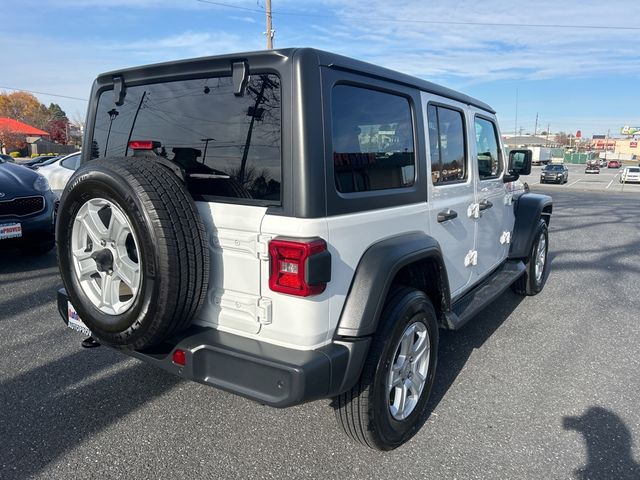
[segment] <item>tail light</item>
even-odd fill
[[[320,239],[303,240],[293,239],[275,239],[269,242],[269,252],[271,264],[270,269],[269,287],[272,291],[304,297],[322,293],[325,289],[331,275],[331,257],[324,240]]]

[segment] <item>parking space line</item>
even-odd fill
[[[576,184],[577,183],[583,179],[580,179],[576,180],[576,181],[572,183],[567,185],[567,187],[571,187],[571,186]]]
[[[605,190],[609,189],[616,178],[619,172],[616,172],[613,177],[611,181],[609,183],[605,188]]]

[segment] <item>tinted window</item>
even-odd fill
[[[497,129],[492,122],[483,118],[476,117],[475,122],[475,126],[477,153],[478,170],[480,179],[494,178],[499,176],[502,172],[502,166],[501,157],[499,153],[499,146]]]
[[[113,91],[106,91],[100,96],[91,151],[91,158],[132,155],[132,150],[127,147],[129,140],[151,140],[157,142],[156,153],[181,166],[188,174],[187,187],[195,197],[223,197],[236,199],[240,202],[260,201],[260,203],[275,204],[280,203],[281,177],[281,106],[280,79],[275,75],[251,75],[244,96],[234,96],[232,77],[205,78],[128,87],[123,106],[115,106]]]
[[[388,189],[409,186],[414,183],[415,167],[414,141],[410,106],[408,100],[404,97],[362,88],[344,85],[338,85],[333,88],[332,99],[332,137],[335,185],[338,191],[344,193]]]
[[[461,112],[440,106],[429,105],[427,111],[430,148],[432,183],[441,184],[466,180],[466,166],[465,143],[464,120]]]
[[[78,168],[79,160],[80,160],[80,156],[79,154],[67,158],[61,161],[61,165],[66,168],[68,169],[75,170]]]

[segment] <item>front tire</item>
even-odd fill
[[[536,231],[535,240],[533,243],[529,259],[527,263],[525,272],[512,286],[512,290],[519,295],[530,296],[538,294],[544,287],[548,274],[548,264],[547,260],[548,248],[548,228],[546,222],[540,218]]]
[[[390,450],[402,445],[417,433],[428,417],[427,404],[435,374],[438,340],[438,332],[435,309],[426,294],[413,288],[399,287],[391,292],[380,320],[380,325],[375,335],[360,379],[352,389],[336,397],[333,403],[338,423],[344,431],[352,440],[373,449]]]

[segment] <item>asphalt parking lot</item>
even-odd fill
[[[639,284],[640,194],[577,190],[578,173],[571,169],[569,185],[539,186],[530,181],[532,190],[553,194],[555,206],[550,231],[550,259],[553,270],[542,294],[524,299],[508,292],[459,332],[442,332],[436,381],[430,404],[432,413],[421,433],[397,451],[381,454],[351,444],[337,429],[327,400],[284,410],[271,409],[218,390],[180,380],[105,347],[85,351],[79,346],[82,336],[67,329],[56,312],[55,293],[60,283],[54,253],[38,258],[24,258],[0,252],[0,475],[1,479],[44,478],[301,478],[568,479],[640,479],[640,409],[638,403],[640,360]]]
[[[595,192],[601,192],[640,193],[640,183],[619,183],[623,168],[618,169],[605,167],[601,168],[599,174],[585,174],[585,165],[571,164],[566,164],[569,170],[569,178],[567,184],[545,184],[543,185],[562,190],[577,190]],[[521,177],[522,181],[526,182],[531,186],[540,185],[540,172],[543,166],[533,166],[530,175]],[[626,163],[625,166],[638,166],[638,162]]]

